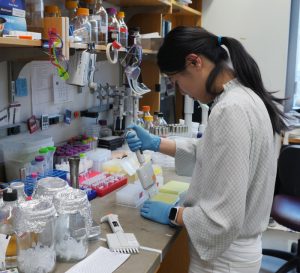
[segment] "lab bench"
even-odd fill
[[[93,219],[96,223],[100,224],[100,218],[105,215],[110,213],[117,214],[120,222],[125,232],[134,233],[141,246],[153,250],[145,250],[141,249],[139,254],[131,254],[128,260],[117,269],[114,273],[152,273],[156,272],[161,273],[170,272],[174,273],[178,272],[183,273],[186,271],[188,264],[188,256],[187,237],[185,229],[177,228],[172,228],[169,226],[156,223],[146,219],[140,216],[139,208],[133,208],[117,205],[115,199],[115,191],[106,196],[92,200],[91,203]],[[175,180],[185,182],[191,182],[189,177],[176,176],[174,168],[163,169],[164,181]],[[107,247],[106,241],[101,240],[89,242],[89,250],[88,255],[95,251],[100,246]],[[58,262],[55,273],[61,273],[65,272],[75,264],[73,263],[62,263]],[[108,223],[101,223],[101,238],[106,238],[106,233],[112,233]]]

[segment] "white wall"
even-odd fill
[[[202,26],[217,35],[234,37],[240,41],[254,58],[258,64],[261,70],[263,79],[266,86],[269,90],[278,91],[277,96],[282,98],[285,94],[286,72],[287,66],[288,44],[289,31],[290,9],[291,1],[281,0],[271,0],[202,0]]]

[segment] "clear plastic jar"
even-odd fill
[[[54,234],[55,220],[55,216],[56,212],[54,206],[51,202],[44,200],[32,200],[20,204],[16,209],[15,228],[17,236],[17,258],[19,271],[23,273],[36,273],[38,272],[49,273],[54,271],[56,263],[55,242]]]
[[[77,11],[77,17],[74,23],[74,29],[73,34],[74,42],[77,43],[89,43],[91,40],[91,25],[89,21],[89,10],[86,8],[78,8]]]
[[[117,10],[114,8],[107,8],[108,18],[108,42],[111,43],[114,41],[120,42],[120,26],[118,21],[116,17]]]
[[[125,13],[123,12],[118,12],[117,15],[117,19],[119,20],[120,28],[120,42],[123,47],[127,48],[128,46],[128,28],[125,22],[124,23]]]
[[[42,0],[26,0],[26,21],[28,30],[32,30],[39,29],[43,28],[44,6],[44,1]]]
[[[94,8],[95,6],[95,0],[85,0],[86,4],[86,6],[89,10],[89,21],[91,25],[91,42],[96,43],[97,45],[98,41],[98,21],[96,20]]]
[[[98,23],[98,44],[105,45],[107,44],[108,38],[108,15],[105,9],[102,4],[103,1],[101,0],[96,0],[94,14],[96,19]]]
[[[168,125],[164,118],[164,114],[161,112],[159,113],[158,114],[158,125],[161,126],[167,126]]]
[[[39,149],[39,155],[43,157],[44,158],[43,165],[44,171],[44,175],[46,175],[48,173],[49,169],[49,152],[48,148],[44,148],[46,147]]]
[[[50,6],[45,6],[45,17],[61,17],[61,12],[58,6],[54,5],[48,5]]]
[[[15,217],[15,210],[17,206],[17,190],[7,189],[3,193],[3,202],[0,207],[0,231],[1,243],[5,242],[6,246],[4,246],[5,256],[5,262],[4,269],[12,268],[17,266],[17,256],[16,237],[13,226],[13,221]]]
[[[55,232],[55,246],[57,259],[61,261],[78,261],[82,259],[87,255],[88,247],[88,231],[92,225],[92,222],[90,206],[85,192],[81,190],[71,188],[65,191],[59,193],[54,198],[54,205],[57,211],[58,215]]]
[[[53,171],[54,163],[54,156],[56,149],[56,147],[54,146],[49,146],[48,148],[47,146],[48,152],[48,168],[51,173]]]

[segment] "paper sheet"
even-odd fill
[[[108,248],[100,247],[86,258],[77,264],[75,265],[67,271],[64,273],[111,273],[117,269],[119,267],[129,258],[130,254],[123,254],[111,252]]]

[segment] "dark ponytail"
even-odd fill
[[[241,84],[253,90],[262,100],[266,107],[270,117],[274,133],[280,133],[281,130],[286,128],[284,120],[286,116],[278,107],[277,103],[282,103],[283,100],[275,97],[269,92],[264,87],[259,68],[257,64],[254,60],[247,52],[240,42],[235,39],[227,37],[219,37],[199,27],[177,27],[168,33],[157,55],[157,61],[161,72],[168,74],[174,74],[185,70],[186,58],[191,53],[203,55],[216,65],[208,77],[206,84],[206,91],[215,95],[217,90],[214,90],[214,81],[219,74],[228,68],[227,62],[229,58],[227,51],[220,45],[224,45],[228,49],[233,67],[234,74]]]

